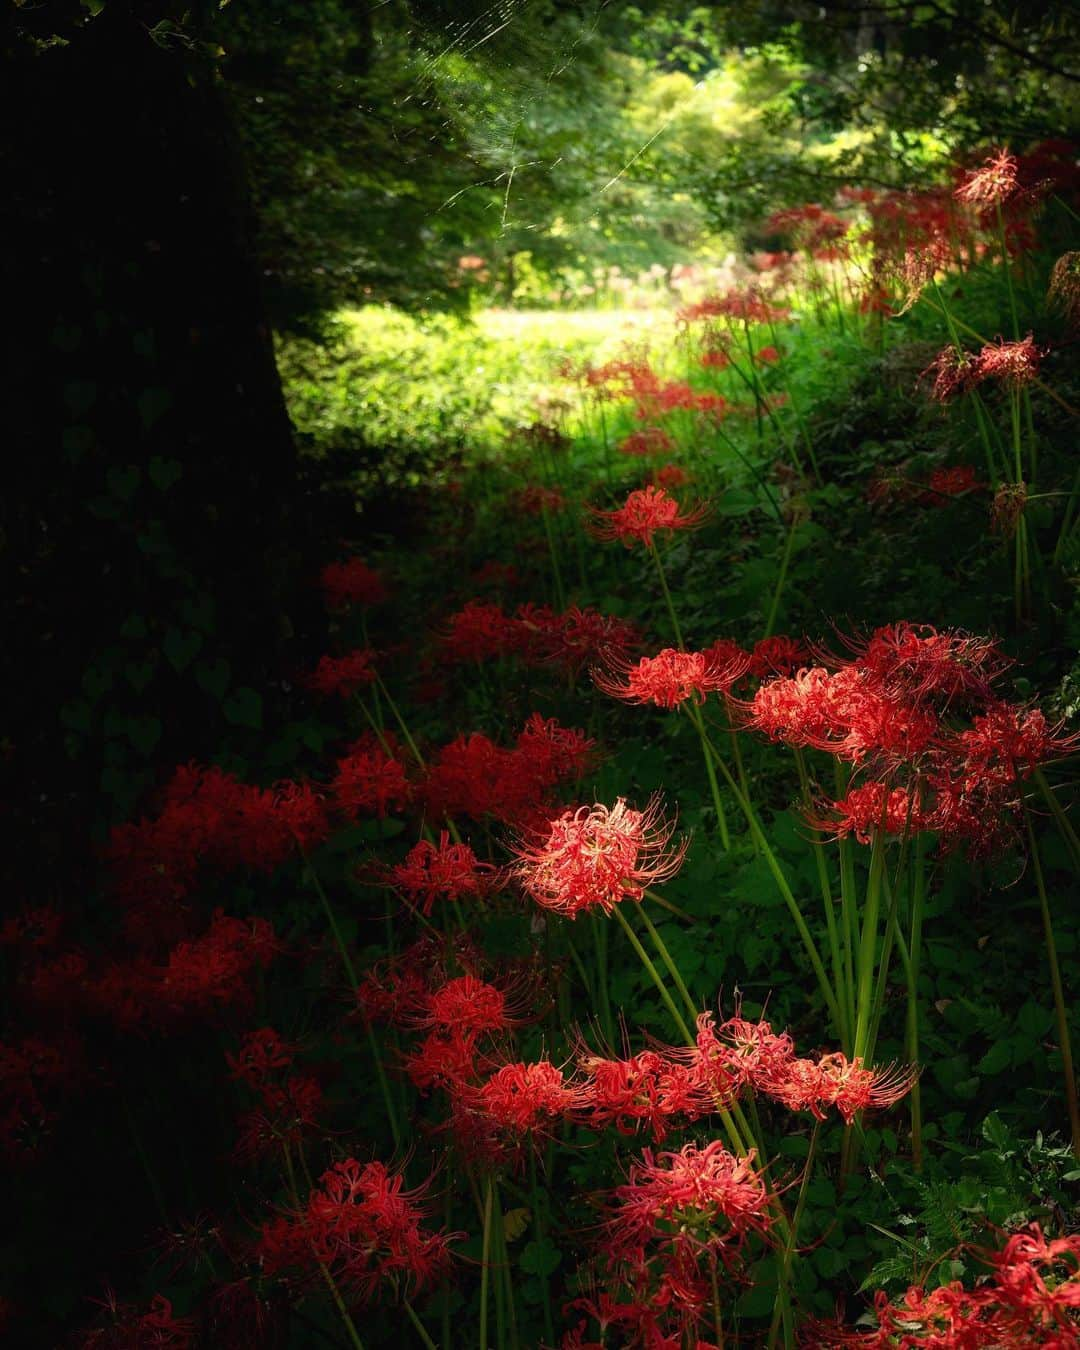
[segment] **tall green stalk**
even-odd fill
[[[1064,991],[1041,859],[1029,809],[1024,801],[1022,805],[1028,838],[1030,855],[1036,882],[1044,931],[1044,937],[1051,977],[1059,1044],[1062,1057],[1065,1092],[1073,1152],[1080,1158],[1080,1109]]]

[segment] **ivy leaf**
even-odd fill
[[[164,652],[171,665],[178,673],[185,669],[195,658],[202,646],[203,640],[201,635],[196,632],[183,633],[177,629],[169,629],[163,644]]]
[[[226,720],[234,725],[247,727],[253,730],[258,730],[262,728],[263,714],[262,699],[259,693],[246,685],[237,689],[224,701],[223,710]]]
[[[196,681],[205,692],[221,700],[224,696],[230,682],[231,670],[228,662],[221,658],[211,661],[204,660],[197,665],[195,673]]]
[[[126,729],[128,737],[134,747],[143,755],[149,755],[156,746],[161,737],[162,725],[159,719],[150,716],[128,718]]]
[[[527,1244],[519,1259],[520,1268],[528,1274],[540,1276],[548,1276],[556,1270],[562,1261],[561,1253],[547,1236],[540,1241],[532,1241]]]

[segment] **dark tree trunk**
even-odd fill
[[[262,304],[246,181],[212,63],[193,40],[155,39],[128,5],[111,0],[97,18],[70,24],[67,45],[40,50],[9,33],[2,99],[10,142],[5,152],[4,259],[9,388],[5,417],[9,433],[3,515],[6,687],[1,748],[12,781],[7,824],[46,841],[27,869],[35,877],[78,849],[89,824],[125,813],[154,776],[150,766],[211,753],[228,726],[258,730],[263,702],[286,675],[294,586],[308,582],[312,563],[299,547],[296,455]]]

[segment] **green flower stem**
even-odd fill
[[[364,1346],[354,1323],[343,1300],[340,1290],[330,1270],[320,1258],[312,1245],[312,1254],[328,1288],[346,1331],[355,1350],[364,1350]],[[283,1141],[282,1147],[289,1187],[296,1211],[299,1213],[302,1208],[292,1159],[288,1144]]]
[[[692,1026],[695,1022],[701,1010],[693,999],[663,939],[647,913],[643,904],[639,904],[637,910],[664,965],[668,971],[687,1009]]]
[[[643,965],[661,996],[680,1034],[690,1046],[695,1044],[694,1038],[660,975],[622,911],[620,905],[616,904],[612,911],[626,934]]]
[[[311,862],[305,857],[306,872],[320,899],[349,981],[351,990],[355,991],[359,984],[356,970],[343,938],[330,900]],[[402,1134],[377,1040],[369,1018],[364,1016],[363,1021],[371,1050],[393,1140],[395,1152],[400,1152],[402,1144]]]
[[[731,840],[724,809],[710,754],[705,743],[705,735],[700,710],[690,701],[686,706],[702,740],[702,748],[722,846],[726,853],[731,850]],[[685,651],[685,645],[681,628],[667,581],[661,558],[654,542],[650,540],[648,546],[654,562],[678,649]]]
[[[744,466],[748,469],[755,480],[764,492],[778,521],[783,524],[783,515],[778,503],[770,487],[747,457],[741,451],[735,441],[724,433],[718,425],[716,431],[720,439],[729,447]]]
[[[882,939],[874,990],[869,1034],[867,1040],[865,1055],[866,1060],[872,1063],[884,1008],[888,975],[895,935],[898,930],[898,915],[901,887],[890,883],[887,870],[882,870],[882,887],[888,907]],[[908,953],[903,951],[901,961],[909,965]]]
[[[547,507],[541,502],[541,513],[552,564],[556,601],[560,611],[565,610],[566,602],[562,576],[550,518]]]
[[[427,1350],[439,1350],[427,1332],[409,1301],[405,1299],[402,1304],[407,1314]]]
[[[479,1319],[479,1350],[489,1350],[488,1339],[489,1287],[492,1215],[493,1205],[493,1184],[490,1176],[487,1181],[484,1203],[481,1259],[481,1277]]]
[[[917,837],[913,881],[911,893],[909,957],[907,965],[907,1013],[905,1047],[908,1062],[914,1066],[919,1064],[920,1044],[918,1005],[918,984],[920,969],[923,914],[925,901],[926,880],[925,871],[925,836],[921,831]],[[923,1162],[921,1096],[920,1079],[915,1077],[909,1097],[913,1164],[916,1170],[921,1170]]]
[[[597,970],[597,985],[599,996],[599,1013],[602,1030],[608,1045],[614,1048],[615,1042],[615,1035],[608,982],[608,926],[595,914],[590,914],[589,919],[593,936]]]
[[[873,980],[876,957],[885,846],[885,831],[879,828],[874,832],[857,961],[857,995],[854,1046],[854,1057],[865,1061],[869,1042],[873,1007]]]
[[[781,597],[786,580],[793,549],[796,529],[799,522],[797,518],[792,521],[787,534],[778,577],[766,622],[764,638],[770,637],[773,633]]]
[[[669,901],[654,891],[648,888],[644,888],[643,895],[657,904],[662,908],[683,920],[692,926],[697,926],[697,920],[685,910]]]
[[[529,1148],[529,1167],[531,1194],[531,1207],[535,1239],[538,1245],[542,1247],[545,1234],[545,1227],[541,1216],[542,1212],[543,1197],[537,1179],[535,1151]],[[554,1323],[549,1282],[546,1273],[538,1276],[541,1283],[545,1339],[548,1344],[555,1345]]]
[[[799,431],[802,437],[817,485],[823,487],[823,480],[807,422],[800,409],[790,382],[785,378],[784,391],[787,395],[788,403],[795,417]],[[779,350],[780,345],[774,323],[770,320],[769,326],[774,346]],[[788,369],[785,361],[782,369]]]
[[[421,769],[426,768],[426,764],[397,705],[380,675],[376,672],[375,680],[377,687],[381,692],[402,733],[404,739],[410,751]]]
[[[944,303],[934,304],[931,300],[930,307],[938,310],[956,329],[962,331],[985,345],[990,341],[985,336],[954,315],[950,316]],[[1051,398],[1072,417],[1080,417],[1080,412],[1059,395],[1053,388],[1037,377],[1033,377],[1030,382]],[[941,294],[936,281],[932,281],[932,286],[939,296]]]
[[[1016,298],[1011,270],[1009,262],[1005,224],[1000,201],[996,201],[995,206],[999,240],[1001,251],[1002,268],[1006,282],[1014,340],[1019,342],[1020,336],[1020,328]]]
[[[815,860],[826,923],[833,977],[833,985],[837,993],[839,1023],[838,1030],[842,1048],[847,1055],[851,1053],[851,1030],[847,1015],[847,1007],[851,997],[845,986],[845,972],[841,952],[831,885],[824,846],[820,839],[815,838],[811,845]],[[812,806],[811,786],[804,753],[801,747],[795,747],[793,752],[799,776],[804,809],[809,810]]]
[[[742,810],[790,913],[808,956],[838,1033],[841,1025],[840,1009],[836,993],[831,985],[819,952],[784,873],[755,815],[751,803],[747,800],[708,738],[703,732],[704,741]]]
[[[671,595],[662,561],[654,541],[650,539],[648,543],[648,548],[653,559],[670,620],[677,647],[681,650],[686,650],[681,628]]]
[[[1062,838],[1072,859],[1075,870],[1080,871],[1080,840],[1069,819],[1067,814],[1058,801],[1042,769],[1037,767],[1032,776],[1054,818]]]
[[[691,700],[685,704],[691,720],[697,729],[701,745],[720,836],[721,845],[725,852],[731,852],[731,837],[713,761],[715,752],[710,749],[700,710]]]
[[[850,839],[839,839],[841,898],[841,920],[845,974],[845,983],[848,999],[847,1015],[849,1029],[853,1031],[856,1017],[854,961],[855,935],[857,923],[857,902],[855,896],[855,875],[853,851]],[[846,792],[847,775],[838,759],[834,762],[835,790],[837,799],[842,799]]]
[[[1040,905],[1054,1000],[1059,1043],[1062,1059],[1066,1101],[1069,1119],[1073,1152],[1080,1158],[1080,1110],[1070,1035],[1062,981],[1042,864],[1031,818],[1026,802],[1021,802],[1029,843],[1029,847]]]
[[[787,1238],[781,1257],[780,1286],[786,1289],[789,1283],[793,1258],[797,1241],[798,1231],[807,1200],[809,1182],[812,1174],[821,1126],[821,1121],[816,1121],[813,1128],[796,1204]],[[783,1304],[778,1300],[771,1323],[766,1350],[774,1350],[780,1329],[783,1311]]]
[[[451,1321],[450,1292],[448,1283],[444,1282],[442,1290],[440,1325],[440,1350],[451,1350]],[[444,1225],[445,1231],[451,1231],[452,1227],[453,1207],[453,1196],[449,1186],[445,1189],[443,1211]]]

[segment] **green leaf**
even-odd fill
[[[145,430],[150,430],[172,404],[172,396],[169,390],[161,387],[151,387],[142,391],[137,400],[138,410]]]
[[[983,1074],[990,1075],[998,1074],[1008,1067],[1012,1060],[1012,1045],[1010,1039],[1002,1039],[995,1043],[984,1055],[978,1065],[978,1071]]]
[[[1034,1003],[1028,1002],[1021,1008],[1017,1018],[1017,1026],[1030,1037],[1039,1040],[1048,1033],[1053,1022],[1053,1012]]]
[[[128,681],[137,692],[143,692],[150,683],[153,678],[155,666],[151,660],[143,662],[131,662],[125,666],[124,673]]]
[[[546,1236],[539,1241],[532,1241],[527,1244],[519,1259],[520,1268],[528,1274],[540,1276],[549,1276],[557,1269],[561,1262],[561,1252],[555,1247],[550,1238]]]
[[[108,470],[107,481],[109,491],[112,496],[122,501],[129,501],[134,495],[141,481],[142,473],[137,465],[128,465],[123,467],[115,466]]]
[[[243,686],[235,690],[223,703],[223,710],[226,720],[234,725],[244,726],[254,730],[261,729],[263,718],[262,696],[250,687]]]
[[[231,671],[229,663],[221,657],[213,661],[202,660],[197,666],[195,672],[196,681],[203,690],[221,700],[224,696],[230,682]]]
[[[178,673],[185,669],[195,659],[203,644],[203,637],[197,632],[182,633],[179,629],[170,629],[165,638],[163,648],[168,661]]]
[[[150,754],[160,739],[162,731],[161,722],[157,718],[150,716],[142,716],[128,719],[126,730],[129,739],[134,747],[145,756]]]
[[[168,490],[183,474],[183,466],[176,460],[153,456],[150,461],[148,467],[148,476],[155,486],[163,492]]]

